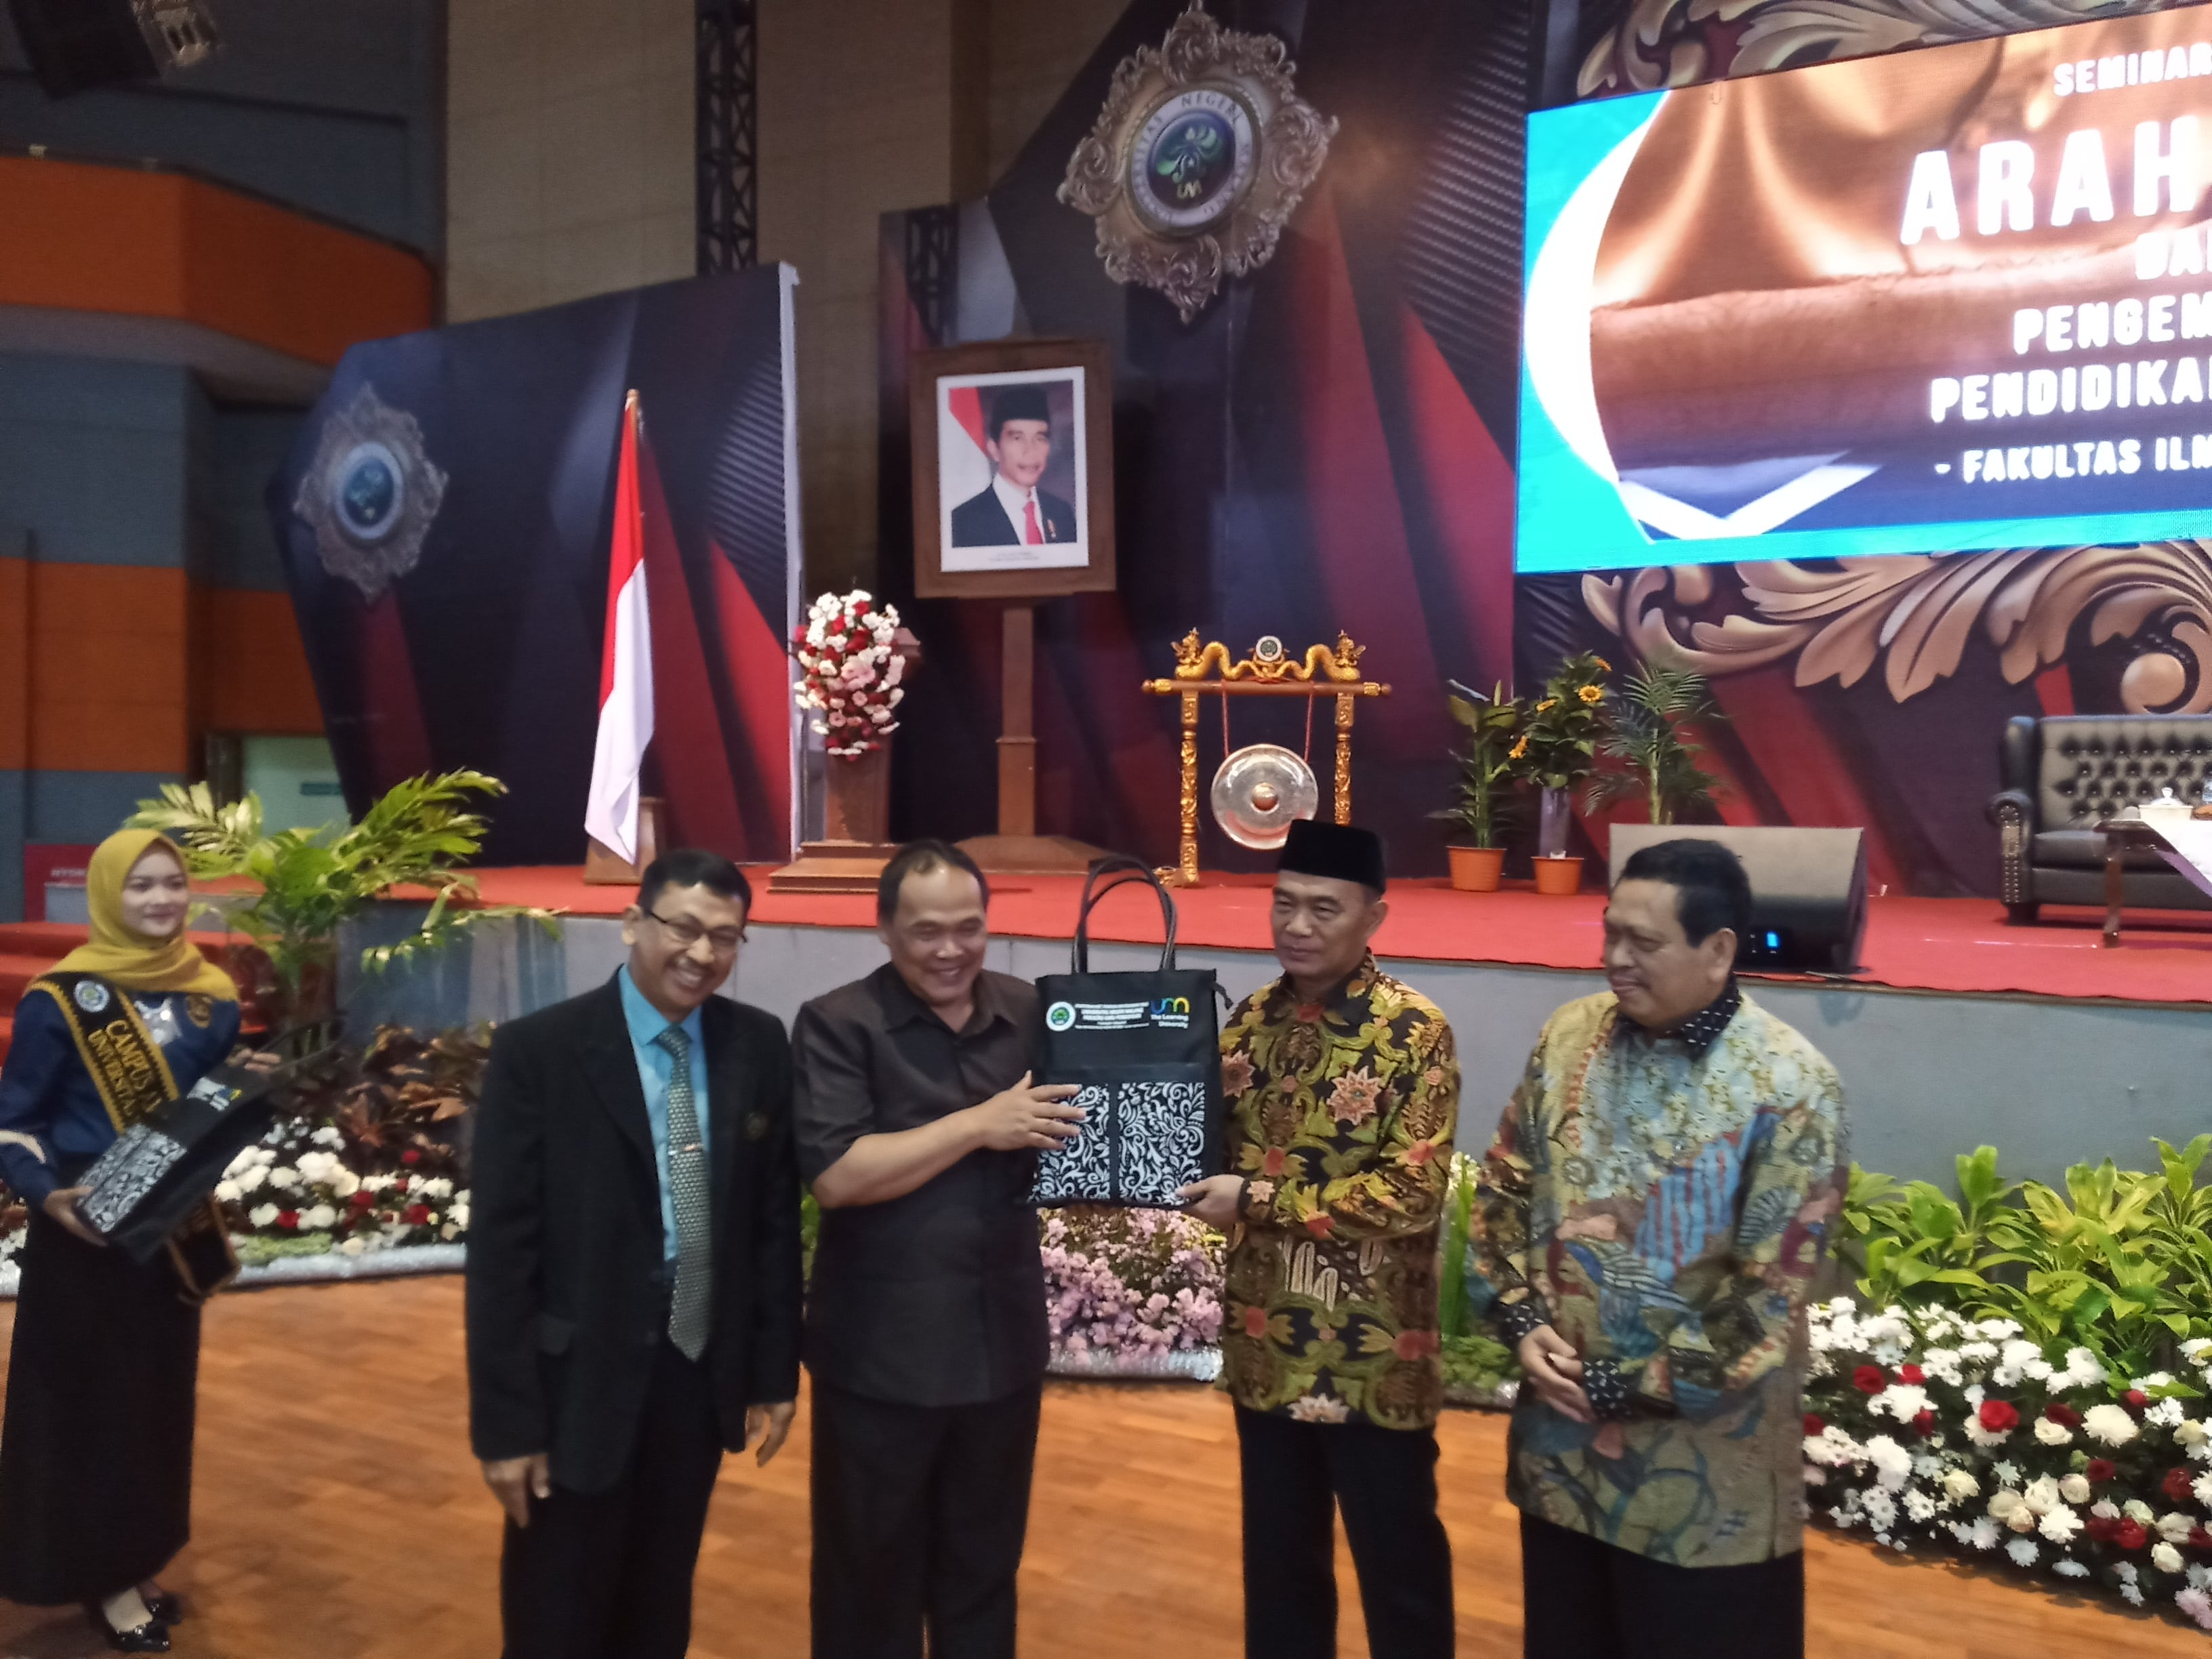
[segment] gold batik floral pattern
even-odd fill
[[[1647,1038],[1623,1023],[1610,993],[1569,1003],[1548,1020],[1480,1170],[1466,1264],[1470,1310],[1510,1336],[1523,1326],[1547,1322],[1590,1364],[1607,1366],[1631,1406],[1626,1419],[1577,1424],[1522,1390],[1509,1435],[1508,1496],[1525,1512],[1653,1559],[1686,1566],[1747,1565],[1796,1551],[1802,1545],[1802,1385],[1806,1357],[1805,1301],[1845,1191],[1848,1169],[1843,1096],[1834,1067],[1797,1032],[1747,998],[1710,1047],[1698,1053],[1677,1038]]]
[[[1442,1401],[1437,1329],[1437,1237],[1451,1163],[1459,1080],[1451,1029],[1432,1002],[1376,968],[1371,956],[1327,1002],[1301,1004],[1285,978],[1245,999],[1222,1034],[1224,1094],[1230,1109],[1229,1168],[1247,1178],[1244,1220],[1232,1241],[1226,1269],[1223,1384],[1245,1408],[1325,1423],[1360,1418],[1382,1427],[1413,1429],[1432,1425]]]

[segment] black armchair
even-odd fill
[[[2106,838],[2094,827],[2127,807],[2156,799],[2166,787],[2193,805],[2212,774],[2212,715],[2015,717],[2008,723],[2000,744],[2002,789],[1989,804],[1988,815],[2001,834],[2002,898],[2014,921],[2033,922],[2042,903],[2105,906]],[[2154,853],[2127,854],[2123,902],[2136,908],[2212,909],[2212,900]]]

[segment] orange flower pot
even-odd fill
[[[1579,892],[1583,859],[1577,857],[1539,857],[1532,860],[1537,891],[1540,894],[1554,896],[1570,896]]]
[[[1447,849],[1449,860],[1451,884],[1455,890],[1474,892],[1492,892],[1499,890],[1504,849],[1450,846]]]

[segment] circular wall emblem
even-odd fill
[[[105,983],[88,979],[79,981],[73,989],[72,996],[78,1007],[88,1014],[99,1014],[107,1008],[111,1000],[111,994]]]
[[[1229,29],[1191,0],[1158,46],[1140,46],[1121,61],[1092,130],[1070,156],[1057,199],[1096,220],[1096,251],[1110,280],[1142,284],[1164,295],[1188,325],[1228,280],[1260,270],[1273,255],[1284,227],[1321,171],[1338,125],[1297,95],[1285,42],[1278,35]]]
[[[416,566],[449,479],[425,453],[420,425],[412,415],[384,404],[371,386],[362,385],[348,404],[323,411],[324,422],[313,460],[301,477],[293,510],[313,531],[318,558],[327,573],[352,583],[370,603]]]
[[[1233,211],[1252,181],[1257,158],[1255,121],[1249,107],[1236,94],[1212,88],[1197,88],[1175,93],[1160,102],[1143,123],[1130,149],[1128,193],[1140,216],[1164,230],[1191,234],[1215,225]]]
[[[402,463],[386,443],[372,441],[356,444],[341,460],[334,479],[333,501],[337,525],[348,538],[368,545],[381,541],[401,522],[407,496]]]
[[[1049,1030],[1056,1032],[1064,1031],[1073,1026],[1077,1015],[1073,1006],[1066,1001],[1058,1001],[1050,1006],[1046,1013],[1046,1022]]]

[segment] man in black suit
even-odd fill
[[[1051,422],[1043,386],[1018,384],[998,392],[989,402],[985,448],[995,469],[991,482],[981,492],[955,507],[951,515],[951,541],[956,547],[1073,543],[1079,539],[1074,510],[1066,500],[1036,487],[1049,461],[1052,449]]]
[[[806,1003],[794,1024],[799,1155],[823,1213],[805,1334],[813,1445],[813,1659],[1015,1659],[1016,1577],[1023,1549],[1048,1336],[1036,1212],[1026,1206],[1037,1152],[1073,1136],[1082,1112],[1065,1103],[1073,1087],[1033,1085],[1030,1070],[1038,995],[1027,981],[986,970],[988,884],[972,860],[957,847],[926,840],[902,848],[882,872],[878,927],[890,959],[866,978]]]
[[[789,1048],[780,1024],[766,1012],[714,995],[732,969],[752,896],[744,875],[719,854],[681,849],[651,865],[623,924],[629,959],[605,988],[506,1025],[495,1040],[477,1114],[465,1314],[473,1448],[508,1517],[501,1566],[502,1613],[508,1659],[679,1659],[689,1645],[693,1571],[721,1456],[759,1437],[763,1465],[783,1444],[795,1409],[801,1306],[799,1227]]]

